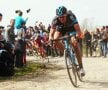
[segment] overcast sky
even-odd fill
[[[0,0],[0,11],[3,15],[3,19],[1,23],[1,24],[5,25],[9,24],[9,20],[12,18],[15,18],[15,10],[20,9],[24,12],[24,17],[28,16],[29,18],[28,23],[27,21],[27,25],[34,25],[35,23],[35,21],[42,21],[45,25],[49,25],[47,24],[51,23],[52,19],[55,15],[55,11],[58,6],[62,5],[66,6],[66,7],[74,12],[78,19],[79,23],[82,23],[85,18],[86,18],[95,24],[100,25],[107,25],[108,23],[108,18],[107,20],[108,14],[107,10],[108,8],[108,0]],[[31,8],[31,12],[27,15],[25,11],[29,8]]]

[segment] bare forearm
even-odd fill
[[[54,29],[51,29],[49,34],[49,38],[53,37],[53,35],[55,31]]]
[[[81,30],[79,24],[75,24],[74,27],[76,31],[78,34],[79,37],[81,34]]]

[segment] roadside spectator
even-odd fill
[[[105,41],[106,43],[105,36],[105,27],[104,25],[101,29],[100,34],[101,34],[100,45],[100,56],[104,56],[106,50],[105,49]]]
[[[4,47],[4,43],[5,39],[2,33],[3,29],[4,28],[0,26],[0,48],[3,48]]]
[[[0,22],[1,22],[3,17],[2,13],[0,13]]]
[[[2,26],[0,26],[0,41],[6,40],[5,39],[5,38],[3,34],[3,31],[4,27]]]
[[[102,46],[102,31],[101,33],[102,29],[101,30],[98,28],[96,28],[96,33],[98,42],[99,50],[99,55],[102,56],[103,55]]]
[[[23,16],[22,18],[23,12],[20,10],[16,10],[16,14],[18,14],[18,15],[15,19],[15,32],[14,30],[16,36],[18,33],[19,32],[23,29],[20,28],[23,28],[23,24],[24,24],[27,22],[28,18],[27,18],[24,20]]]
[[[107,43],[108,45],[108,27],[107,25],[103,31],[102,39],[103,41],[103,56],[106,57],[107,56],[108,48]]]
[[[5,40],[3,33],[3,31],[4,27],[2,26],[0,26],[0,42],[1,40],[0,44],[0,48],[4,47],[4,44],[1,42]],[[1,23],[2,19],[3,16],[0,12],[0,21]]]
[[[49,31],[47,32],[50,32],[51,26],[49,23],[47,30]]]
[[[23,57],[24,59],[25,47],[25,43],[23,39],[23,36],[25,32],[22,27],[22,30],[19,32],[18,33],[16,38],[14,39],[16,39],[15,44],[15,66],[19,68],[19,67],[23,67],[24,66]]]
[[[6,41],[12,44],[14,44],[15,40],[14,27],[15,21],[16,20],[12,19],[11,18],[10,23],[7,27],[5,34]]]
[[[26,62],[26,54],[25,56],[26,52],[26,48],[25,50],[26,46],[25,37],[26,30],[26,26],[25,25],[28,19],[27,17],[24,21],[24,18],[21,16],[23,16],[23,12],[20,10],[16,10],[16,14],[18,14],[18,15],[15,19],[15,30],[14,30],[16,37],[17,35],[15,45],[16,49],[16,53],[15,64],[16,67],[20,67],[24,66],[24,65]]]
[[[94,58],[96,55],[96,54],[98,43],[98,37],[95,31],[93,31],[92,33],[91,31],[92,41],[92,45],[91,43],[92,47],[92,51]]]
[[[92,52],[91,41],[91,35],[89,31],[87,30],[86,30],[84,35],[84,39],[86,47],[86,57],[88,57],[90,51],[90,56],[92,56]]]

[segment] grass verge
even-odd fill
[[[34,75],[37,76],[43,73],[45,69],[45,65],[42,63],[33,62],[29,61],[30,62],[27,62],[26,66],[20,68],[16,68],[15,66],[15,72],[14,76],[8,77],[0,77],[0,80],[6,80],[13,79],[16,80],[14,79],[19,78],[27,76],[31,76],[32,78],[32,75],[36,74]]]

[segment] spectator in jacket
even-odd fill
[[[10,23],[7,27],[5,34],[6,41],[10,43],[14,44],[15,40],[14,27],[15,21],[16,20],[12,19],[11,18]]]
[[[87,58],[89,53],[87,52],[90,52],[90,56],[92,56],[92,51],[91,44],[91,40],[92,38],[90,32],[87,30],[86,30],[84,35],[84,39],[86,47],[86,56]]]

